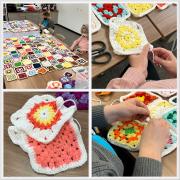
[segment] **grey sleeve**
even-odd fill
[[[107,129],[110,125],[106,122],[106,120],[104,116],[104,106],[93,106],[92,109],[92,127],[98,127],[99,129],[103,129],[103,130]]]
[[[133,176],[161,176],[162,174],[162,163],[160,161],[149,158],[143,157],[138,157],[136,160],[135,166],[134,169]]]

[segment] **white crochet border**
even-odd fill
[[[44,143],[48,143],[53,140],[58,133],[61,128],[65,122],[71,118],[76,110],[76,105],[67,108],[64,106],[63,105],[64,101],[62,97],[54,98],[53,96],[49,95],[41,95],[43,96],[36,95],[29,99],[22,108],[11,115],[11,120],[12,124],[29,135],[31,137],[40,142]],[[33,130],[34,125],[27,119],[27,113],[31,111],[30,110],[33,106],[34,108],[35,103],[39,103],[43,101],[45,102],[49,102],[56,101],[57,107],[62,107],[61,109],[62,117],[61,115],[61,120],[59,121],[50,128],[52,129],[41,130],[38,128],[34,128]],[[17,121],[16,118],[19,118]],[[45,137],[47,138],[45,141]]]
[[[170,103],[176,106],[177,104],[178,103],[174,103],[173,100],[174,99],[176,98],[177,100],[177,96],[174,96],[170,98],[169,101]]]
[[[103,18],[102,17],[99,13],[100,12],[96,12],[98,11],[92,6],[92,8],[91,8],[93,12],[104,25],[109,26],[109,23],[104,22]],[[122,20],[125,20],[130,17],[131,13],[130,12],[127,8],[127,7],[122,4],[121,5],[123,8],[124,9],[129,13],[125,16],[121,17],[118,17]]]
[[[170,110],[171,109],[175,107],[169,102],[169,101],[161,99],[158,99],[156,100],[151,103],[147,105],[149,110],[151,111],[153,107],[154,109],[157,105],[158,104],[161,102],[167,102],[171,105],[173,106],[169,107],[167,107],[161,108],[163,107],[155,109],[158,110],[156,112],[156,116],[151,118],[161,118],[163,114]],[[150,115],[151,117],[151,113],[150,111]]]
[[[131,13],[134,17],[142,17],[154,10],[156,8],[156,4],[155,3],[151,3],[149,4],[153,4],[152,8],[151,8],[143,13],[139,14],[139,15],[135,13],[132,12],[131,8],[128,7],[128,4],[132,4],[131,3],[125,3],[127,4],[125,4],[127,8]],[[133,4],[134,4],[136,3],[132,3]]]
[[[122,102],[127,98],[132,95],[133,95],[138,92],[142,92],[147,93],[153,96],[156,96],[157,98],[162,100],[162,98],[158,95],[151,92],[145,91],[138,91],[134,92],[131,92],[123,96],[120,96],[120,102]],[[155,101],[158,99],[154,100],[152,103],[148,103],[151,104]]]
[[[99,31],[101,28],[101,24],[97,18],[96,17],[94,13],[92,11],[91,14],[91,19],[92,17],[91,22],[92,20],[91,24],[92,30],[92,34]],[[96,28],[93,28],[93,24],[92,26],[93,23],[96,24]]]
[[[124,55],[139,54],[142,50],[144,46],[145,45],[149,42],[148,41],[145,34],[143,29],[141,25],[133,21],[123,21],[119,18],[118,18],[114,17],[116,18],[111,18],[109,24],[109,36],[110,42],[113,48],[114,53],[118,55]],[[115,38],[116,33],[120,26],[123,26],[121,25],[126,25],[130,26],[138,31],[139,35],[140,35],[141,39],[142,40],[141,45],[136,48],[128,50],[123,50],[123,48],[117,42]]]
[[[75,168],[83,165],[87,160],[87,154],[82,138],[77,126],[75,122],[74,123],[72,118],[70,121],[69,119],[70,124],[74,129],[81,152],[81,157],[79,161],[73,162],[69,164],[64,165],[58,168],[50,169],[52,168],[44,168],[40,166],[40,165],[36,163],[34,151],[26,142],[27,140],[27,136],[24,132],[20,130],[16,127],[15,126],[11,126],[8,128],[8,132],[9,136],[14,144],[19,145],[28,155],[30,160],[30,164],[31,164],[33,170],[38,173],[47,174],[51,175],[59,173],[66,170]],[[14,132],[17,132],[17,134],[14,134]]]
[[[177,91],[171,90],[173,91],[169,90],[167,91],[160,91],[154,92],[157,94],[163,96],[161,97],[167,98],[177,93],[175,92]]]
[[[117,124],[113,126],[112,126],[108,132],[107,137],[108,141],[113,144],[120,147],[124,148],[131,151],[138,151],[139,149],[140,142],[139,140],[139,144],[137,144],[136,148],[132,148],[127,145],[122,144],[115,141],[111,139],[110,139],[109,135],[110,131],[111,131],[119,125]],[[141,122],[137,120],[133,120],[141,124],[144,124],[145,127],[147,124],[146,122]],[[141,136],[140,139],[141,141]]]

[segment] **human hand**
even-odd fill
[[[139,157],[146,157],[151,158],[156,160],[161,161],[161,155],[164,148],[168,140],[169,136],[169,129],[170,129],[169,125],[165,120],[161,119],[151,119],[147,126],[144,130],[141,138],[140,149],[139,153]]]
[[[71,51],[74,51],[74,47],[72,45],[70,48]]]
[[[161,66],[174,77],[178,76],[177,75],[177,65],[176,58],[171,51],[167,50],[163,48],[155,48],[153,49],[154,55],[154,62],[157,64],[163,65]]]
[[[106,121],[110,124],[112,124],[117,121],[123,121],[136,119],[139,115],[142,116],[149,116],[149,111],[146,105],[138,100],[139,99],[133,98],[128,100],[127,100],[121,103],[112,105],[108,105],[104,107],[104,113]]]
[[[135,68],[139,70],[139,71],[144,73],[145,76],[147,76],[147,72],[148,60],[148,52],[150,48],[149,44],[146,44],[143,48],[142,52],[140,54],[132,55],[129,56],[129,62],[130,66]]]

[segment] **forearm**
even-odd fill
[[[161,176],[162,174],[162,163],[160,161],[145,157],[138,157],[136,161],[134,169],[133,176]]]
[[[138,71],[136,68],[130,67],[121,78],[112,79],[107,86],[107,88],[121,89],[122,88],[137,88],[141,85],[146,82],[146,77],[143,72]]]

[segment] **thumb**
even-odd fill
[[[142,55],[146,57],[147,57],[150,47],[149,43],[148,45],[147,43],[143,48],[141,54]]]

